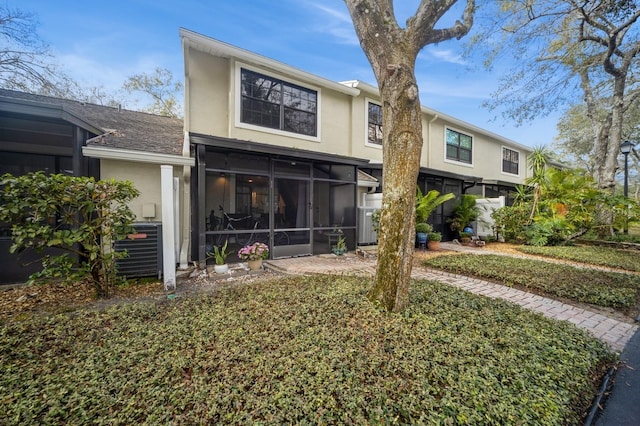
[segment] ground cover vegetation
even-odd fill
[[[636,250],[624,250],[607,247],[585,246],[549,246],[545,247],[525,246],[520,246],[516,249],[526,254],[540,255],[555,258],[565,259],[583,263],[630,271],[640,272],[640,251]]]
[[[564,298],[579,302],[588,303],[599,306],[613,308],[625,314],[634,314],[639,298],[640,276],[636,275],[575,267],[571,265],[550,263],[540,260],[517,258],[506,256],[494,255],[456,254],[427,259],[423,262],[424,266],[443,270],[454,273],[488,280],[557,298]]]
[[[366,301],[371,279],[327,276],[285,278],[183,299],[117,305],[103,310],[84,310],[51,316],[39,316],[0,324],[0,385],[1,395],[0,416],[6,424],[77,424],[86,422],[112,424],[213,424],[304,423],[325,424],[577,424],[593,398],[602,374],[615,360],[604,344],[571,325],[554,321],[502,301],[481,297],[441,284],[424,281],[412,283],[411,305],[400,314],[390,314]]]

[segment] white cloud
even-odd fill
[[[337,39],[340,44],[353,45],[359,46],[359,41],[353,27],[352,21],[348,11],[326,6],[326,1],[321,2],[311,1],[307,3],[314,8],[320,10],[323,16],[313,28],[317,32],[328,34]]]
[[[453,81],[439,79],[435,76],[423,77],[417,76],[421,94],[427,95],[428,97],[451,98],[479,100],[484,100],[489,98],[492,90],[491,86],[487,84],[487,82],[480,79],[469,79]]]
[[[337,19],[337,20],[350,26],[352,25],[352,21],[350,16],[348,12],[343,11],[328,7],[323,4],[324,3],[311,3],[314,7]]]
[[[460,54],[455,52],[450,49],[438,49],[434,47],[427,47],[419,56],[420,60],[421,59],[429,60],[430,58],[434,58],[438,61],[443,62],[460,65],[466,65],[466,61],[465,61]]]

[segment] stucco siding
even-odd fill
[[[228,59],[212,56],[190,48],[189,55],[187,55],[189,75],[189,101],[186,128],[191,132],[224,137],[229,137],[229,123],[232,106],[229,96],[230,88],[230,65]]]
[[[152,165],[148,164],[109,160],[101,160],[101,179],[109,179],[126,180],[131,181],[137,190],[140,191],[140,196],[131,201],[129,205],[136,216],[136,221],[162,221],[161,175],[160,170],[160,165]],[[150,218],[143,217],[143,205],[151,203],[155,204],[155,216]],[[174,167],[174,177],[180,177],[182,171],[182,167]],[[182,203],[182,191],[179,191]]]

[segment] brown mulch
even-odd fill
[[[8,286],[0,290],[0,321],[12,318],[19,318],[28,314],[38,313],[42,314],[68,312],[97,302],[96,292],[92,285],[86,282],[79,282],[72,284],[51,283],[36,285]],[[117,288],[111,299],[132,299],[144,297],[163,295],[162,285],[159,281],[147,282],[134,282],[127,285]]]
[[[28,315],[41,314],[54,314],[73,311],[82,308],[90,308],[103,309],[114,304],[148,300],[159,300],[167,298],[162,281],[151,279],[140,279],[138,280],[129,280],[126,285],[117,287],[113,295],[108,298],[98,298],[94,288],[86,282],[64,285],[57,283],[50,283],[30,286],[22,285],[0,287],[0,323],[7,320],[24,318]],[[281,275],[275,272],[264,270],[257,272],[246,272],[240,268],[227,275],[207,277],[204,271],[177,278],[177,290],[175,296],[180,297],[187,297],[192,295],[255,282],[272,279]]]

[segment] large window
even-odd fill
[[[447,128],[446,131],[446,157],[448,160],[452,160],[470,164],[472,163],[472,144],[473,146],[472,136],[461,133]]]
[[[318,95],[315,91],[252,71],[241,69],[241,122],[258,126],[310,136],[317,136],[317,107]]]
[[[517,175],[519,174],[519,152],[503,147],[502,154],[502,172]]]
[[[382,128],[382,107],[379,105],[368,101],[367,127],[367,131],[368,137],[367,142],[373,145],[382,146],[383,141]]]

